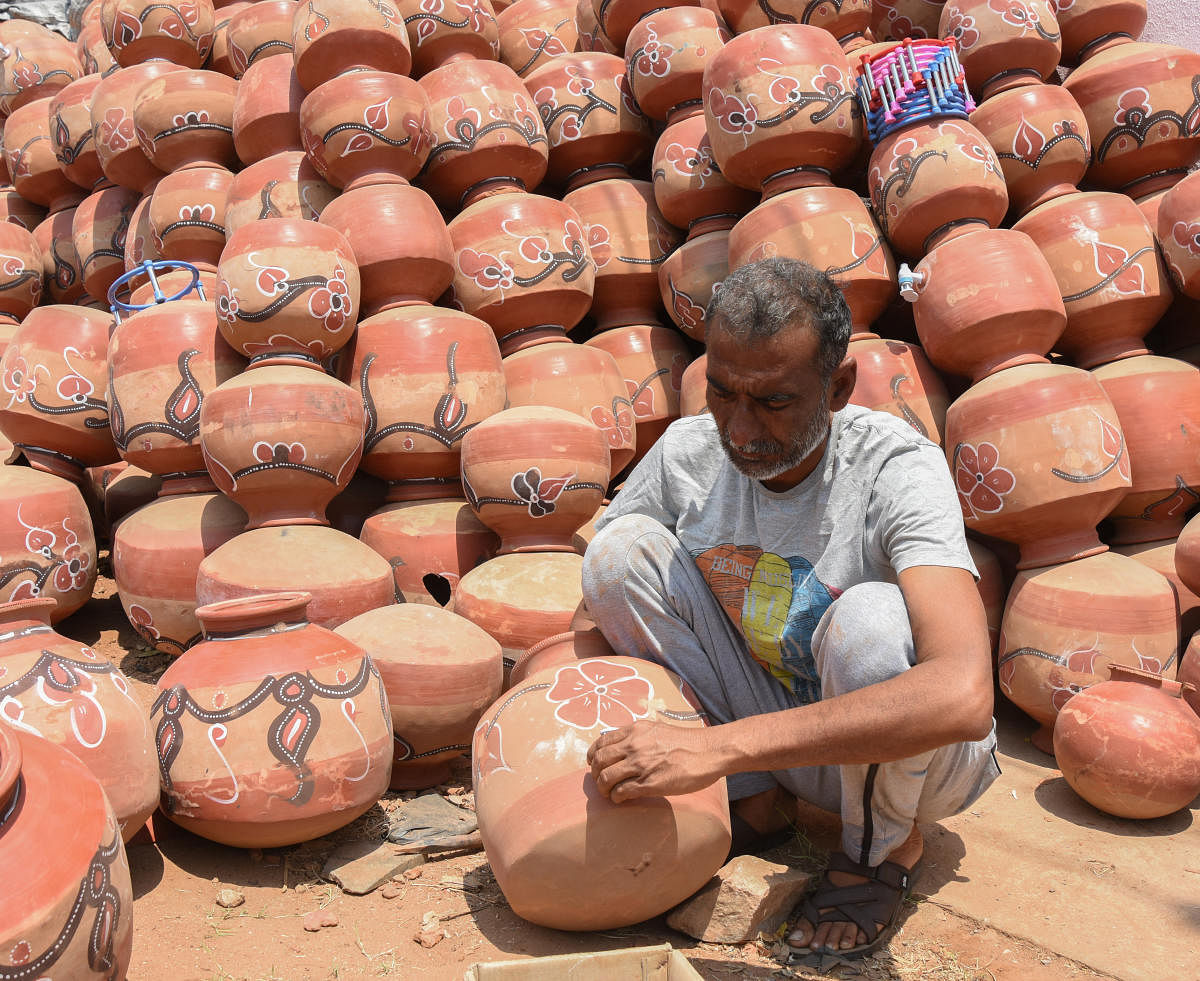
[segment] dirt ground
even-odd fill
[[[611,932],[573,934],[538,927],[520,919],[507,906],[482,853],[457,855],[429,862],[366,896],[350,896],[320,876],[327,857],[339,845],[362,838],[381,839],[391,815],[414,795],[393,792],[348,828],[303,845],[257,852],[216,845],[182,830],[160,815],[128,847],[134,890],[134,953],[128,976],[133,981],[268,981],[376,978],[458,979],[475,962],[668,943],[681,950],[701,975],[708,979],[799,978],[844,978],[946,981],[1054,981],[1103,976],[1071,961],[940,907],[936,896],[920,896],[921,882],[891,943],[874,957],[852,964],[824,965],[825,975],[803,965],[788,965],[784,945],[773,935],[739,946],[700,943],[667,927],[663,918]],[[157,679],[171,659],[148,648],[127,624],[103,553],[94,600],[57,628],[66,635],[93,646],[127,673],[148,708]],[[813,829],[766,857],[817,870],[830,829]],[[471,806],[469,772],[465,764],[456,775],[460,782],[437,788],[456,802]],[[338,925],[307,933],[301,919],[314,909],[331,911]],[[239,890],[245,903],[224,909],[215,902],[220,890]]]

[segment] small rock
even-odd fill
[[[771,931],[784,919],[808,886],[809,874],[754,856],[739,856],[722,868],[700,891],[673,910],[667,917],[667,925],[704,942],[738,944],[753,940],[761,930]]]
[[[244,904],[245,900],[244,894],[237,890],[229,888],[224,888],[219,891],[215,901],[217,905],[223,908],[230,909],[236,908]]]
[[[414,936],[414,940],[419,943],[422,947],[431,948],[449,935],[441,926],[438,914],[432,911],[427,911],[423,916],[420,930]]]
[[[334,881],[346,892],[353,895],[366,895],[395,876],[426,861],[423,855],[396,855],[393,847],[386,842],[371,840],[361,840],[343,845],[334,851],[324,866],[323,876]]]
[[[410,881],[420,878],[422,874],[423,870],[420,866],[408,869],[403,872],[403,877]]]
[[[401,895],[402,891],[401,887],[394,883],[390,883],[381,890],[381,897],[386,900],[391,900]]]
[[[325,909],[311,910],[304,915],[302,922],[304,930],[310,932],[317,932],[326,927],[338,927],[338,917],[331,910]]]

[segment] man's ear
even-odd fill
[[[831,380],[830,391],[830,411],[837,412],[846,406],[849,402],[855,386],[857,377],[857,367],[856,360],[853,355],[847,354],[835,372]]]

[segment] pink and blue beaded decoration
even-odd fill
[[[912,123],[924,120],[949,117],[966,118],[976,105],[968,90],[964,72],[957,54],[957,42],[952,38],[945,41],[906,39],[884,52],[871,56],[862,56],[858,70],[857,94],[866,119],[871,140],[876,143],[888,135]]]

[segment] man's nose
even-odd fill
[[[738,398],[734,403],[729,418],[727,430],[728,437],[731,443],[738,447],[745,447],[757,440],[760,435],[759,429],[753,409],[748,400]]]

